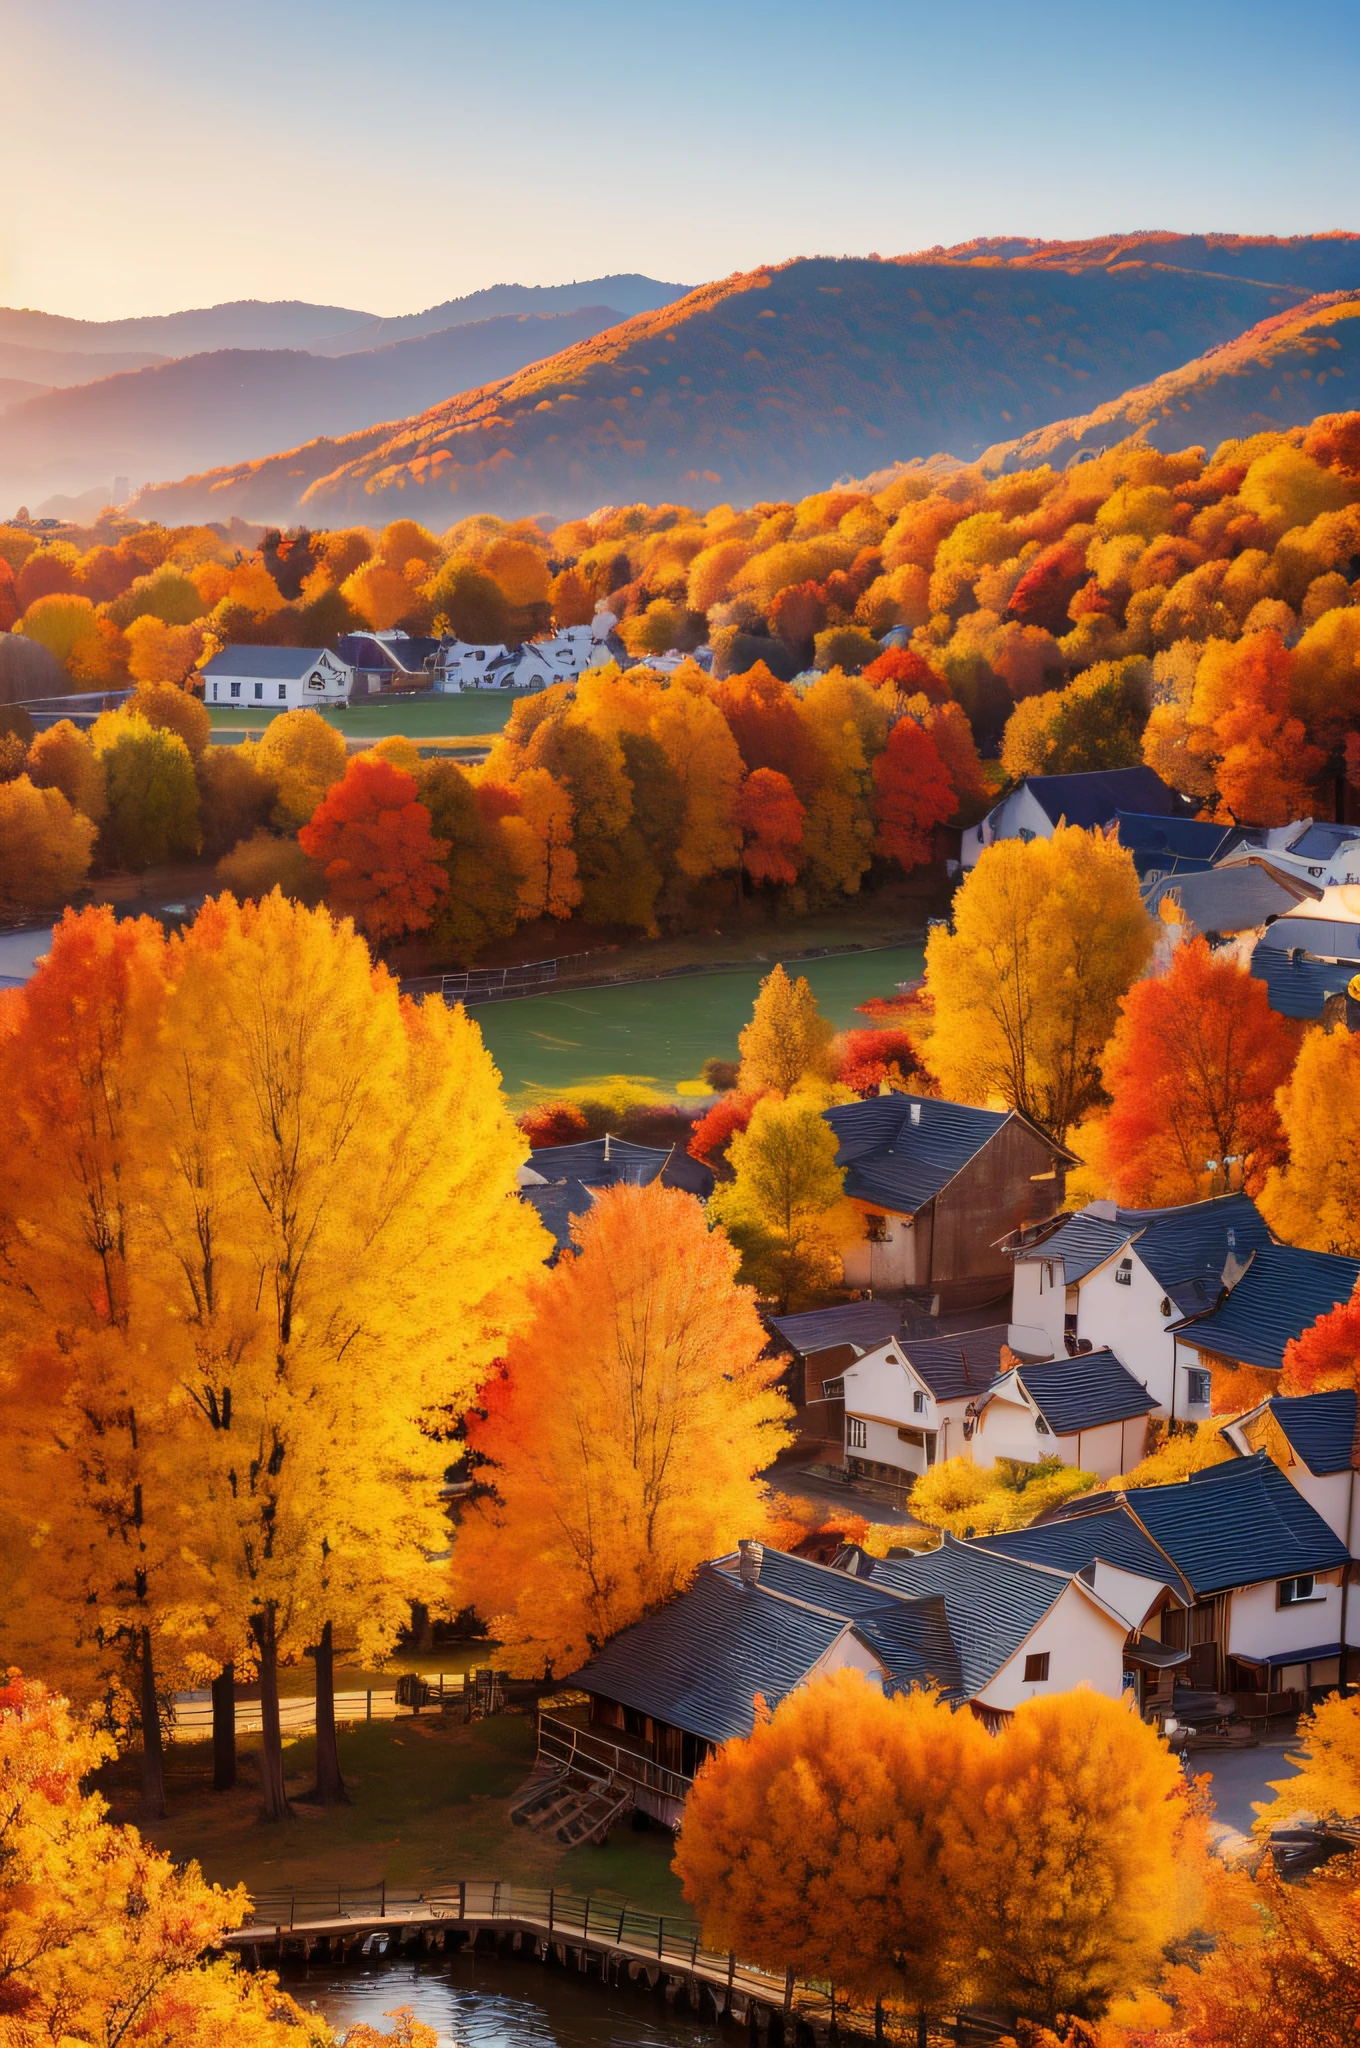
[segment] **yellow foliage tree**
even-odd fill
[[[836,1214],[842,1207],[843,1170],[836,1165],[837,1140],[814,1099],[768,1095],[757,1101],[747,1128],[733,1136],[728,1153],[736,1179],[716,1191],[709,1203],[709,1218],[721,1223],[742,1253],[742,1278],[785,1311],[795,1299],[821,1293],[840,1282],[841,1262],[837,1246],[851,1235],[850,1221]]]
[[[1277,1100],[1289,1148],[1288,1164],[1271,1170],[1258,1201],[1271,1228],[1287,1242],[1316,1250],[1355,1256],[1360,1250],[1360,1036],[1339,1028],[1329,1033],[1316,1028],[1305,1035],[1291,1078],[1278,1092]]]
[[[151,613],[146,613],[131,622],[126,629],[129,674],[135,683],[180,687],[191,677],[203,657],[204,627],[199,623],[177,625],[165,623]]]
[[[766,1339],[750,1293],[734,1284],[735,1255],[720,1232],[710,1233],[697,1201],[659,1184],[605,1190],[572,1229],[578,1248],[533,1285],[531,1321],[510,1339],[503,1370],[482,1389],[480,1418],[469,1421],[468,1442],[490,1487],[467,1511],[453,1547],[454,1602],[475,1604],[522,1664],[571,1668],[602,1642],[681,1590],[698,1564],[765,1528],[767,1506],[758,1476],[786,1441],[787,1404],[775,1389],[779,1363],[762,1355]]]
[[[741,1071],[739,1087],[748,1094],[768,1092],[785,1097],[801,1084],[828,1082],[834,1069],[830,1050],[835,1028],[822,1017],[805,976],[792,981],[779,963],[762,982],[754,1007],[752,1021],[740,1033]]]
[[[1335,1819],[1354,1825],[1360,1818],[1360,1697],[1333,1693],[1300,1720],[1296,1736],[1302,1754],[1286,1759],[1297,1767],[1297,1774],[1282,1781],[1269,1781],[1276,1798],[1256,1805],[1255,1833],[1266,1836],[1295,1813],[1307,1810],[1322,1819]]]
[[[60,904],[84,881],[89,869],[97,829],[90,819],[74,808],[58,787],[36,787],[26,772],[12,781],[0,783],[0,908],[10,912],[37,909]]]
[[[986,849],[954,900],[954,930],[935,929],[927,945],[927,986],[936,1007],[926,1056],[946,1095],[982,1104],[997,1096],[1061,1139],[1094,1101],[1099,1091],[1099,1057],[1117,1021],[1119,999],[1148,964],[1153,947],[1153,927],[1143,907],[1132,858],[1113,835],[1061,826],[1050,839],[1004,841]]]
[[[919,1523],[962,1537],[982,1536],[1029,1525],[1042,1513],[1095,1486],[1094,1475],[1063,1464],[1056,1458],[1033,1465],[1000,1462],[989,1468],[977,1465],[968,1455],[962,1454],[941,1461],[915,1481],[911,1498],[912,1517]]]
[[[274,718],[266,729],[258,749],[258,769],[275,783],[278,792],[273,820],[283,830],[295,830],[309,820],[327,790],[344,775],[348,757],[344,738],[314,709],[298,709]]]

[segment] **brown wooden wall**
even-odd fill
[[[932,1286],[991,1277],[1008,1284],[1013,1266],[1007,1255],[995,1249],[996,1241],[1024,1225],[1046,1220],[1062,1209],[1064,1194],[1064,1171],[1046,1139],[1015,1117],[1006,1123],[934,1200],[930,1276]],[[1048,1173],[1057,1164],[1055,1179],[1033,1180],[1034,1175]]]

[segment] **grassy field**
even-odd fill
[[[209,1880],[259,1891],[373,1885],[424,1890],[461,1877],[491,1877],[531,1884],[555,1884],[631,1902],[651,1912],[685,1912],[678,1881],[669,1868],[674,1846],[668,1833],[622,1826],[605,1847],[568,1848],[508,1822],[508,1803],[534,1763],[535,1725],[531,1715],[509,1713],[467,1726],[446,1726],[438,1714],[431,1713],[397,1722],[362,1724],[339,1732],[341,1760],[353,1804],[336,1810],[298,1808],[292,1820],[271,1826],[260,1821],[256,1771],[258,1737],[240,1739],[241,1783],[228,1795],[210,1791],[210,1744],[176,1744],[168,1757],[168,1820],[143,1826],[143,1833],[178,1860],[197,1859]],[[116,1819],[136,1822],[138,1756],[135,1750],[99,1779]],[[285,1772],[290,1795],[298,1796],[313,1782],[315,1742],[310,1736],[285,1744]]]
[[[530,692],[486,692],[418,699],[359,702],[351,707],[322,709],[321,715],[349,738],[376,740],[396,733],[417,740],[490,738],[504,727],[514,703]],[[209,706],[209,715],[216,731],[260,733],[279,713],[264,707]]]

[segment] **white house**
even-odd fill
[[[1210,1377],[1191,1348],[1178,1350],[1175,1329],[1186,1317],[1212,1309],[1251,1252],[1274,1242],[1254,1203],[1242,1193],[1158,1211],[1127,1209],[1098,1200],[1053,1226],[1016,1234],[1007,1244],[1013,1261],[1012,1322],[1026,1339],[1012,1348],[1038,1352],[1045,1339],[1053,1351],[1109,1348],[1153,1397],[1157,1412],[1173,1418],[1201,1420],[1210,1412]]]
[[[355,674],[353,667],[330,649],[240,645],[228,645],[203,666],[204,701],[209,705],[279,709],[317,708],[349,702]]]
[[[1279,827],[1253,829],[1246,841],[1225,858],[1224,865],[1249,859],[1255,854],[1263,855],[1273,867],[1323,887],[1360,883],[1360,825],[1304,819]]]
[[[1148,1416],[1157,1404],[1154,1395],[1124,1367],[1112,1351],[1104,1348],[1032,1363],[1018,1363],[1000,1376],[978,1402],[971,1450],[977,1464],[990,1468],[1001,1458],[1031,1465],[1052,1457],[1104,1481],[1128,1472],[1145,1454]]]
[[[614,639],[615,615],[598,608],[591,623],[560,628],[551,635],[512,648],[503,643],[477,644],[456,640],[441,646],[435,670],[435,688],[451,694],[482,689],[542,689],[562,681],[571,681],[591,667],[603,666],[624,652]]]
[[[971,1455],[970,1422],[977,1403],[984,1398],[1001,1370],[1001,1350],[1011,1336],[1009,1326],[1002,1324],[945,1337],[898,1335],[870,1349],[825,1386],[841,1392],[844,1400],[845,1464],[852,1477],[910,1489],[917,1478],[936,1463],[957,1455]]]
[[[1223,1435],[1243,1456],[1266,1450],[1293,1485],[1353,1553],[1360,1534],[1357,1458],[1357,1401],[1354,1389],[1337,1389],[1304,1396],[1268,1398],[1223,1428]]]
[[[1145,765],[1067,775],[1025,777],[992,808],[985,818],[962,833],[961,860],[965,872],[971,869],[986,849],[1001,840],[1051,838],[1060,822],[1088,828],[1109,826],[1120,812],[1143,816],[1193,816],[1193,808]]]
[[[1170,1328],[1177,1348],[1177,1377],[1198,1372],[1202,1392],[1217,1412],[1241,1412],[1277,1393],[1288,1344],[1335,1308],[1350,1300],[1360,1280],[1360,1261],[1340,1255],[1270,1242],[1251,1248],[1228,1269],[1217,1299],[1190,1310]]]

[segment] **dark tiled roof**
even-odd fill
[[[308,648],[231,644],[213,656],[200,672],[207,676],[232,676],[268,679],[299,679],[307,673],[327,650],[320,648]]]
[[[771,1326],[799,1356],[803,1356],[848,1344],[865,1351],[899,1335],[902,1319],[900,1310],[885,1302],[869,1300],[769,1320]]]
[[[1360,923],[1318,916],[1295,905],[1289,913],[1280,917],[1262,933],[1254,952],[1302,950],[1321,962],[1360,961]]]
[[[426,658],[439,652],[442,643],[437,638],[413,636],[394,642],[379,639],[373,634],[339,635],[338,646],[342,658],[363,669],[387,668],[405,675],[424,675]]]
[[[1344,1564],[1349,1554],[1329,1526],[1264,1453],[1197,1472],[1187,1482],[1133,1490],[1121,1496],[1158,1545],[1170,1555],[1199,1596]]]
[[[626,1185],[646,1186],[659,1177],[665,1186],[676,1186],[705,1197],[712,1192],[715,1180],[712,1170],[676,1148],[645,1147],[613,1136],[560,1146],[539,1148],[530,1152],[530,1167],[547,1181],[578,1180],[593,1188]]]
[[[943,1600],[938,1597],[909,1598],[839,1569],[767,1548],[763,1553],[760,1582],[768,1590],[839,1614],[854,1624],[901,1685],[935,1682],[944,1690],[958,1692],[961,1682],[959,1659],[948,1630]],[[720,1569],[736,1572],[737,1558],[720,1560]]]
[[[1171,1326],[1183,1334],[1187,1342],[1226,1358],[1254,1366],[1282,1369],[1286,1345],[1322,1316],[1351,1297],[1360,1274],[1360,1260],[1273,1244],[1254,1250],[1246,1272],[1222,1302],[1210,1312]]]
[[[1158,1403],[1110,1350],[1103,1349],[1018,1367],[995,1383],[992,1394],[1009,1383],[1018,1381],[1056,1438],[1150,1413]]]
[[[1209,868],[1242,843],[1247,834],[1240,828],[1220,825],[1190,817],[1120,811],[1114,815],[1120,844],[1132,851],[1138,872],[1159,868],[1164,872],[1178,860]]]
[[[570,1226],[572,1218],[584,1215],[590,1208],[594,1199],[590,1189],[581,1181],[573,1178],[545,1186],[527,1186],[520,1190],[521,1198],[534,1208],[555,1241],[554,1258],[573,1243]]]
[[[1323,821],[1313,823],[1289,844],[1289,851],[1303,857],[1328,861],[1346,844],[1360,844],[1360,826]]]
[[[1103,1263],[1130,1239],[1131,1229],[1115,1220],[1083,1210],[1073,1216],[1058,1229],[1035,1244],[1018,1248],[1015,1255],[1022,1259],[1063,1260],[1065,1285],[1074,1285]]]
[[[824,1113],[839,1142],[836,1162],[845,1169],[844,1193],[849,1197],[874,1203],[899,1213],[912,1214],[941,1190],[995,1135],[1007,1120],[1008,1113],[983,1110],[941,1100],[896,1094],[833,1107]]]
[[[1280,918],[1300,900],[1297,890],[1289,888],[1266,868],[1254,862],[1241,862],[1200,874],[1188,874],[1148,885],[1143,894],[1150,910],[1156,913],[1163,898],[1170,893],[1177,900],[1184,917],[1200,933],[1239,933],[1263,926],[1268,918]]]
[[[1067,1285],[1075,1284],[1134,1238],[1136,1255],[1171,1296],[1199,1279],[1209,1285],[1199,1298],[1189,1297],[1194,1307],[1211,1305],[1217,1296],[1222,1271],[1230,1252],[1242,1259],[1248,1250],[1272,1244],[1271,1236],[1253,1201],[1242,1193],[1161,1210],[1115,1208],[1112,1218],[1084,1209],[1032,1248],[1020,1250],[1016,1256],[1038,1259],[1063,1257]]]
[[[1357,1398],[1354,1389],[1340,1389],[1298,1397],[1274,1397],[1267,1406],[1294,1451],[1314,1474],[1321,1475],[1350,1470],[1355,1439]]]
[[[976,1547],[998,1551],[1022,1561],[1045,1564],[1070,1572],[1080,1572],[1098,1560],[1127,1571],[1168,1582],[1187,1603],[1192,1597],[1189,1586],[1169,1557],[1163,1553],[1123,1502],[1108,1495],[1092,1495],[1093,1511],[1080,1516],[1045,1522],[1022,1529],[976,1539]]]
[[[1027,777],[1024,782],[1054,825],[1063,817],[1069,825],[1088,827],[1108,824],[1121,812],[1168,818],[1187,815],[1186,803],[1148,767],[1141,766],[1079,774]]]
[[[937,1401],[974,1398],[984,1393],[999,1372],[1001,1346],[1008,1341],[1009,1325],[995,1325],[987,1328],[919,1341],[903,1338],[902,1352]]]
[[[912,1597],[943,1595],[950,1633],[960,1655],[963,1689],[969,1698],[982,1691],[1061,1595],[1072,1575],[1039,1568],[960,1542],[946,1534],[939,1549],[909,1558],[894,1557],[875,1562],[870,1583],[883,1585]]]
[[[1266,984],[1270,1006],[1278,1015],[1299,1020],[1314,1020],[1321,1017],[1328,998],[1344,992],[1356,970],[1356,962],[1294,959],[1291,952],[1266,942],[1279,927],[1273,926],[1257,942],[1252,952],[1251,975]]]

